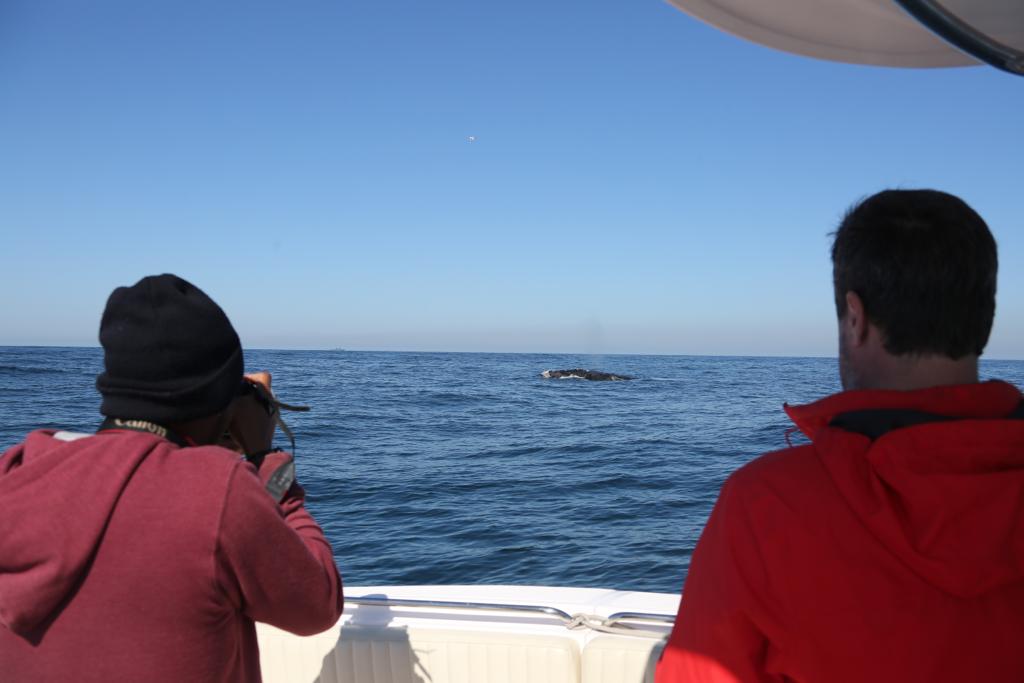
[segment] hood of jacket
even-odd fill
[[[50,618],[75,589],[86,573],[119,498],[138,467],[154,449],[167,442],[153,435],[140,433],[92,436],[71,441],[56,440],[51,431],[35,431],[24,442],[6,451],[0,458],[0,501],[3,511],[0,515],[0,623],[15,633],[24,636],[45,628]],[[117,447],[111,447],[111,439],[116,439]]]
[[[1016,387],[1000,380],[975,384],[937,387],[918,391],[847,391],[804,406],[785,406],[795,425],[812,441],[817,455],[842,496],[870,533],[923,580],[953,596],[974,597],[1024,579],[1024,420],[1020,410],[1022,394]]]

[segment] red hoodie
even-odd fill
[[[341,584],[328,542],[303,505],[302,489],[295,486],[279,506],[266,492],[253,467],[228,450],[217,447],[183,448],[147,433],[104,433],[68,442],[55,439],[50,432],[38,431],[0,457],[0,625],[0,679],[12,681],[259,681],[260,675],[254,619],[297,633],[310,634],[327,629],[341,616]]]
[[[720,683],[740,681],[857,682],[1024,681],[1024,420],[1017,418],[1023,395],[1014,387],[1001,381],[907,392],[867,391],[841,393],[803,407],[787,407],[788,414],[813,443],[765,455],[735,472],[726,483],[693,556],[677,621],[656,672],[657,683],[695,681]]]

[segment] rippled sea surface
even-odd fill
[[[476,583],[544,584],[677,592],[682,584],[691,553],[723,481],[731,471],[762,452],[784,447],[788,423],[781,404],[811,401],[838,389],[835,359],[412,353],[254,350],[246,353],[247,368],[272,370],[277,394],[283,401],[312,405],[311,413],[285,415],[297,435],[298,476],[308,491],[308,505],[331,541],[348,585]],[[90,348],[0,347],[0,447],[5,449],[39,426],[91,432],[99,421],[95,376],[102,366],[102,351]],[[543,369],[592,368],[637,377],[625,382],[541,379]],[[985,361],[982,375],[1023,384],[1024,361]]]

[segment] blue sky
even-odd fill
[[[99,316],[110,289],[152,273],[173,271],[195,282],[223,305],[249,347],[542,352],[832,355],[835,350],[827,237],[850,202],[885,187],[935,187],[960,194],[987,219],[1001,247],[1000,296],[989,356],[1024,359],[1024,194],[1021,190],[1023,80],[991,69],[895,70],[821,62],[769,50],[715,31],[658,0],[471,1],[139,2],[6,0],[0,7],[0,260],[8,287],[0,302],[0,344],[95,344]]]

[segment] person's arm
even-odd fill
[[[763,614],[766,597],[761,593],[765,588],[763,564],[760,560],[757,541],[751,532],[748,515],[734,475],[724,486],[693,555],[675,625],[657,667],[655,679],[657,683],[748,683],[774,680],[764,670],[769,641],[755,623],[754,614]]]
[[[337,621],[343,608],[342,584],[328,541],[304,506],[304,490],[294,482],[278,503],[266,490],[267,481],[276,469],[291,462],[292,455],[282,452],[270,452],[275,426],[275,408],[258,394],[259,390],[272,397],[270,373],[262,372],[245,376],[257,389],[236,400],[232,406],[231,436],[240,452],[265,454],[254,459],[258,465],[240,462],[231,475],[218,535],[217,580],[232,605],[252,618],[301,635],[313,634],[327,629]]]
[[[293,485],[279,505],[268,494],[252,465],[240,461],[233,472],[227,493],[218,536],[217,559],[217,581],[233,606],[254,620],[267,623],[300,635],[310,635],[327,629],[337,621],[343,608],[342,584],[328,541],[303,504],[304,492],[298,484]],[[263,467],[275,464],[268,462]]]

